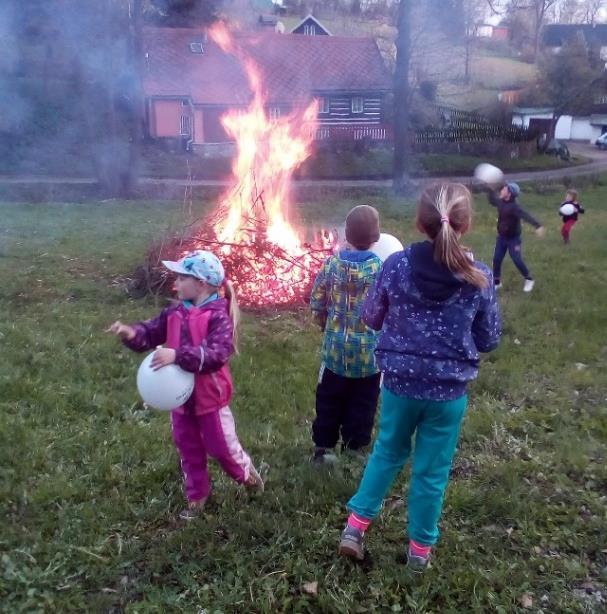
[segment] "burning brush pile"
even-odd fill
[[[317,101],[284,117],[270,119],[265,112],[260,73],[254,63],[242,54],[224,27],[216,27],[210,33],[212,40],[226,52],[236,55],[242,62],[254,97],[246,110],[231,111],[222,117],[222,125],[237,144],[237,155],[232,168],[236,185],[221,196],[219,206],[211,216],[192,227],[191,232],[152,249],[148,255],[148,266],[142,269],[138,285],[156,292],[170,289],[170,277],[160,264],[160,259],[175,259],[196,249],[206,249],[215,253],[223,263],[227,278],[234,283],[241,304],[248,307],[287,306],[301,304],[307,300],[315,276],[323,261],[334,250],[336,237],[333,233],[319,232],[310,241],[306,241],[305,233],[296,229],[290,221],[290,201],[289,186],[293,171],[310,155],[317,113]]]

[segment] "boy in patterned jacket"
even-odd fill
[[[343,250],[325,261],[315,281],[311,298],[311,308],[316,321],[324,332],[321,363],[316,394],[316,416],[312,428],[315,447],[314,462],[320,464],[336,462],[334,450],[341,435],[342,449],[359,450],[370,444],[380,387],[380,375],[374,357],[377,334],[362,321],[362,305],[382,266],[382,261],[368,249],[380,238],[379,217],[376,209],[368,205],[361,205],[352,209],[347,216],[345,232],[347,244]]]

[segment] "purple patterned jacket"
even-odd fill
[[[233,324],[228,312],[228,301],[221,298],[204,305],[203,307],[187,309],[183,304],[166,308],[156,317],[133,325],[136,334],[133,339],[123,341],[124,345],[137,352],[149,351],[167,342],[169,320],[176,315],[181,316],[180,342],[176,350],[176,364],[184,370],[200,375],[213,375],[222,370],[234,352],[233,333]],[[200,344],[194,344],[188,322],[188,317],[195,312],[210,312],[207,331],[205,337]],[[196,395],[192,395],[183,408],[193,410],[196,403]]]

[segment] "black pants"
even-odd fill
[[[325,368],[316,390],[316,418],[312,426],[314,443],[317,447],[330,448],[335,447],[341,434],[344,447],[354,450],[370,444],[371,436],[380,388],[380,374],[361,378],[349,378],[338,375]]]

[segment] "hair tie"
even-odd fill
[[[441,224],[450,224],[450,221],[448,217],[446,216],[441,216]]]

